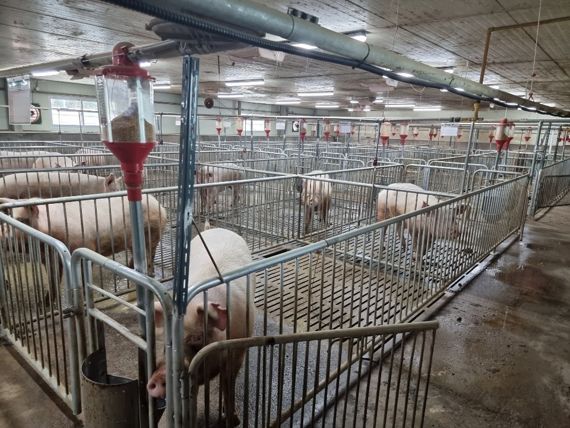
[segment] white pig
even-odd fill
[[[228,181],[235,181],[244,179],[244,172],[239,166],[233,163],[223,163],[215,165],[204,165],[198,168],[196,175],[196,184],[216,183]],[[217,186],[199,189],[203,208],[205,206],[207,213],[213,210],[214,206],[218,201],[218,195],[229,187],[233,192],[233,206],[235,207],[239,199],[240,185],[230,185],[228,186]]]
[[[9,151],[5,150],[0,152],[0,168],[5,169],[27,169],[32,168],[33,164],[37,160],[39,156],[56,156],[60,153],[56,153],[45,151],[38,151],[40,150],[32,151]]]
[[[16,202],[28,202],[32,204],[23,206],[10,208],[0,205],[0,210],[9,212],[13,218],[53,237],[63,242],[71,252],[80,247],[86,247],[99,253],[104,256],[109,256],[132,248],[132,234],[129,204],[126,196],[113,197],[91,200],[46,204],[34,204],[38,199],[20,200],[0,199],[0,204]],[[154,266],[153,262],[157,246],[167,221],[167,215],[165,210],[152,195],[143,195],[142,205],[143,209],[148,273],[152,276],[154,272]],[[0,239],[5,240],[13,238],[20,238],[20,231],[4,223],[0,232]],[[61,266],[59,266],[59,274],[56,281],[50,284],[52,291],[58,286],[61,275]],[[132,266],[132,258],[128,264]],[[24,236],[21,242],[26,241]]]
[[[403,236],[403,228],[412,238],[412,243],[416,258],[421,259],[427,250],[433,244],[436,239],[455,239],[461,236],[461,222],[459,216],[467,210],[466,205],[449,205],[422,215],[417,215],[396,224],[399,239],[406,250],[407,244]],[[381,221],[412,212],[441,202],[435,196],[424,194],[425,190],[416,185],[408,183],[393,183],[379,193],[377,199],[377,220]]]
[[[301,201],[305,211],[304,222],[304,232],[307,234],[312,221],[312,216],[315,211],[319,211],[319,219],[320,223],[326,226],[327,222],[328,213],[330,209],[332,197],[332,184],[326,181],[312,180],[308,178],[303,178],[301,189]],[[323,171],[315,170],[310,173],[311,176],[322,179],[330,179],[330,176]]]
[[[254,274],[248,277],[241,277],[231,282],[228,289],[225,283],[207,290],[207,309],[204,308],[204,294],[200,293],[189,301],[184,318],[184,338],[185,364],[189,364],[198,351],[208,344],[222,340],[249,337],[253,333],[254,307],[253,299],[255,283]],[[222,388],[226,418],[230,416],[232,425],[239,425],[239,418],[235,410],[235,383],[237,375],[243,363],[244,350],[237,350],[228,353],[224,352],[207,358],[206,373],[203,368],[198,370],[196,384],[201,385],[219,374],[227,386]],[[242,267],[252,262],[252,256],[245,240],[235,233],[225,229],[215,228],[203,232],[202,236],[219,270],[223,274]],[[199,236],[191,241],[189,273],[189,289],[203,281],[219,276]],[[156,369],[147,384],[147,390],[152,397],[164,398],[166,391],[166,372],[164,361],[159,361]],[[162,321],[163,317],[161,306],[157,304],[155,308],[155,318],[158,327]],[[207,332],[204,338],[204,325],[207,317]]]
[[[84,148],[78,150],[72,157],[76,166],[101,166],[117,164],[120,162],[110,152],[106,152],[102,150],[96,149]]]
[[[68,173],[60,172],[26,172],[22,173],[11,174],[0,178],[0,197],[5,198],[15,199],[39,197],[44,198],[101,193],[119,191],[119,180],[112,173],[106,177],[102,177],[72,172]]]
[[[37,169],[62,168],[74,167],[75,165],[74,161],[70,158],[59,154],[60,153],[53,153],[48,157],[40,157],[36,159],[32,165],[32,168]]]

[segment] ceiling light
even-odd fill
[[[500,87],[499,85],[490,85],[491,88],[498,90]]]
[[[386,104],[385,107],[388,108],[414,108],[415,106],[415,104]]]
[[[331,91],[329,92],[298,92],[298,94],[297,95],[301,97],[314,97],[329,96],[333,96],[335,92]]]
[[[532,111],[536,111],[536,107],[527,107],[527,109]]]
[[[337,104],[315,104],[315,108],[326,109],[334,109],[339,108],[339,105]]]
[[[291,43],[292,46],[297,47],[302,49],[311,50],[317,49],[317,47],[316,46],[303,43]]]
[[[152,65],[153,64],[149,61],[142,61],[138,63],[139,67],[148,67]]]
[[[440,92],[448,92],[448,90],[444,88],[440,89]]]
[[[354,39],[362,42],[366,42],[367,38],[367,34],[365,30],[357,30],[359,31],[355,31],[344,33],[345,34],[350,37]]]
[[[349,112],[353,112],[354,110],[354,108],[347,108],[348,113]]]
[[[277,100],[275,103],[275,104],[280,105],[289,105],[300,104],[302,100],[298,99],[283,99],[281,100]]]
[[[372,102],[375,104],[379,104],[384,102],[385,101],[381,98],[377,98]]]
[[[442,110],[441,106],[432,106],[430,107],[416,107],[412,110],[415,112],[427,112],[436,111],[440,111]]]
[[[54,76],[59,74],[59,71],[55,70],[43,70],[41,71],[35,71],[31,73],[33,77],[41,77]]]
[[[236,93],[218,93],[217,96],[219,98],[239,98],[244,97],[244,94]]]
[[[459,92],[464,92],[465,90],[463,88],[459,87],[455,87],[454,89]]]
[[[515,102],[506,102],[505,104],[509,106],[516,106],[519,104]]]
[[[494,101],[499,102],[504,102],[500,99],[495,97],[496,98],[493,98]]]
[[[444,69],[444,72],[451,74],[455,73],[454,72],[454,68],[447,68],[449,69]]]
[[[371,108],[369,106],[365,106],[367,107],[364,107],[362,111],[366,112],[370,112],[371,110]]]
[[[230,87],[245,86],[255,86],[264,85],[264,79],[256,79],[254,80],[245,80],[231,81],[227,81],[226,80],[225,85]]]
[[[169,83],[157,83],[153,85],[153,89],[158,89],[156,90],[165,89],[169,89],[171,88],[171,84]]]
[[[350,100],[350,104],[358,104],[359,102],[360,101],[354,100]]]
[[[399,76],[407,78],[413,78],[414,76],[413,74],[405,72],[397,72],[396,74]]]
[[[552,102],[548,103],[543,104],[550,107],[555,107],[556,105],[556,103]]]

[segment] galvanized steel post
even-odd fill
[[[460,191],[462,195],[465,191],[465,185],[467,181],[468,170],[471,151],[473,146],[474,133],[475,129],[475,120],[471,121],[470,129],[468,143],[467,151],[465,156],[464,173],[462,179]]]

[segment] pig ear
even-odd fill
[[[105,178],[105,185],[108,187],[112,185],[116,180],[115,174],[111,173]]]
[[[161,327],[163,323],[164,315],[163,313],[163,309],[159,302],[154,302],[154,314],[155,326],[157,327]]]
[[[425,208],[430,206],[428,204],[425,200],[422,202],[422,207],[420,208]]]
[[[216,328],[223,332],[227,327],[227,309],[216,303],[208,303],[208,325]],[[199,315],[203,316],[204,310],[203,306],[197,306],[197,311]]]
[[[39,209],[38,205],[32,205],[28,207],[28,212],[29,210],[30,217],[38,217],[39,215]]]

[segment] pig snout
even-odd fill
[[[154,398],[165,398],[166,394],[166,372],[164,364],[159,364],[158,366],[147,383],[147,390],[150,396]]]

